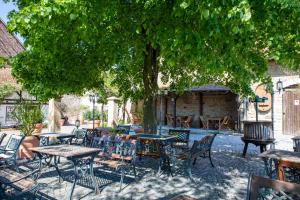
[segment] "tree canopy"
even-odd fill
[[[144,116],[145,124],[155,124],[155,119],[153,106],[157,89],[157,75],[161,72],[164,81],[171,79],[173,88],[179,91],[192,86],[213,83],[230,87],[235,93],[246,94],[251,93],[251,83],[256,82],[264,82],[270,79],[266,73],[268,60],[273,59],[280,64],[295,69],[299,67],[300,59],[300,42],[299,38],[300,4],[299,0],[233,0],[229,1],[219,0],[205,0],[201,1],[189,0],[93,0],[86,1],[73,0],[12,0],[18,4],[19,10],[10,14],[9,27],[11,31],[20,33],[23,38],[26,50],[17,56],[13,62],[13,74],[26,90],[42,99],[47,99],[69,93],[79,94],[88,89],[103,87],[107,73],[114,75],[112,82],[118,89],[120,94],[128,98],[141,98],[145,99]],[[153,129],[154,125],[145,128]]]

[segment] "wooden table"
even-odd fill
[[[270,160],[270,159],[275,161],[277,174],[278,179],[284,181],[283,167],[293,168],[296,169],[300,169],[300,152],[294,152],[283,150],[281,150],[271,149],[260,154],[259,157],[263,158],[265,160],[263,161]]]
[[[218,126],[220,131],[222,118],[218,117],[209,117],[211,118],[207,118],[207,126],[209,129],[209,125],[210,121],[213,122],[218,122]]]
[[[67,141],[66,142],[70,144],[73,137],[74,139],[75,135],[76,134],[60,133],[41,133],[43,134],[35,135],[35,136],[39,138],[40,138],[40,144],[44,146],[45,146],[49,145],[49,138],[53,137],[57,138],[60,142],[61,144],[65,143],[65,139],[67,139]]]
[[[75,177],[68,199],[71,200],[75,186],[76,186],[77,180],[83,177],[85,178],[87,175],[91,176],[95,190],[95,193],[98,194],[99,190],[98,184],[95,178],[93,168],[93,162],[95,157],[101,150],[97,148],[91,148],[79,146],[71,145],[55,145],[51,146],[44,146],[32,148],[30,150],[38,155],[40,162],[39,167],[39,171],[41,174],[43,164],[43,160],[47,166],[54,166],[57,172],[59,176],[59,183],[62,177],[58,168],[58,157],[64,157],[69,161],[73,163],[74,169],[74,173]],[[54,165],[52,163],[53,160]]]

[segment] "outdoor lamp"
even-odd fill
[[[93,126],[93,131],[95,127],[95,125],[93,124],[95,124],[94,120],[95,122],[94,118],[95,114],[95,104],[96,96],[91,94],[89,96],[90,103],[91,101],[93,104],[92,112]]]
[[[280,94],[280,92],[283,88],[283,82],[279,79],[277,82],[276,87],[279,92]]]

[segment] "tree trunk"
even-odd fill
[[[144,118],[143,116],[144,123],[144,127],[145,133],[151,133],[156,134],[157,130],[157,122],[155,112],[156,106],[155,108],[155,103],[157,88],[158,66],[157,64],[158,50],[153,48],[151,44],[147,44],[146,47],[146,51],[144,57],[143,79],[144,87]]]

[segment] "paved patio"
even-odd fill
[[[72,199],[169,199],[179,194],[186,194],[199,199],[244,199],[246,195],[246,191],[249,174],[261,175],[265,175],[263,163],[257,156],[259,152],[259,148],[257,148],[253,145],[249,145],[248,152],[246,158],[242,157],[243,144],[240,139],[240,135],[230,134],[219,134],[215,140],[212,149],[213,150],[212,157],[216,168],[212,168],[208,159],[199,159],[192,171],[195,181],[194,183],[184,174],[182,163],[178,163],[174,177],[169,177],[165,175],[160,176],[156,176],[157,166],[157,161],[153,159],[143,159],[138,163],[137,172],[138,177],[135,182],[133,174],[130,170],[124,181],[123,189],[119,192],[119,183],[120,177],[118,173],[114,173],[110,170],[95,166],[95,171],[99,185],[102,191],[97,195],[94,194],[91,184],[91,180],[87,178],[80,182],[76,187]],[[57,176],[54,168],[47,169],[41,178],[38,182],[47,184],[40,192],[49,199],[66,199],[69,191],[72,185],[72,169],[70,165],[63,160],[61,168],[63,171],[63,176],[67,180],[59,184]],[[292,142],[286,138],[279,143],[284,149],[288,149],[292,148]],[[191,139],[198,139],[204,136],[200,133],[192,134]],[[68,132],[73,127],[67,127],[63,132]],[[280,147],[277,142],[276,148]]]
[[[169,199],[179,194],[186,194],[199,199],[244,199],[246,195],[246,191],[249,174],[261,175],[265,175],[263,163],[256,155],[250,155],[246,158],[242,158],[240,153],[231,152],[225,151],[214,145],[213,156],[213,161],[216,167],[212,168],[208,159],[199,159],[192,171],[195,181],[194,183],[184,174],[182,163],[178,163],[174,177],[169,177],[166,175],[156,176],[157,165],[157,161],[153,159],[143,159],[138,164],[137,171],[138,177],[135,182],[132,171],[127,172],[128,176],[124,180],[123,190],[119,191],[119,182],[120,178],[119,174],[103,168],[95,166],[95,172],[99,185],[102,190],[99,195],[94,195],[90,177],[80,181],[76,187],[74,192],[73,199],[161,199]],[[46,169],[38,182],[47,184],[41,191],[46,198],[51,199],[66,199],[72,185],[72,167],[62,160],[63,177],[65,181],[61,183],[58,182],[57,174],[54,168]]]

